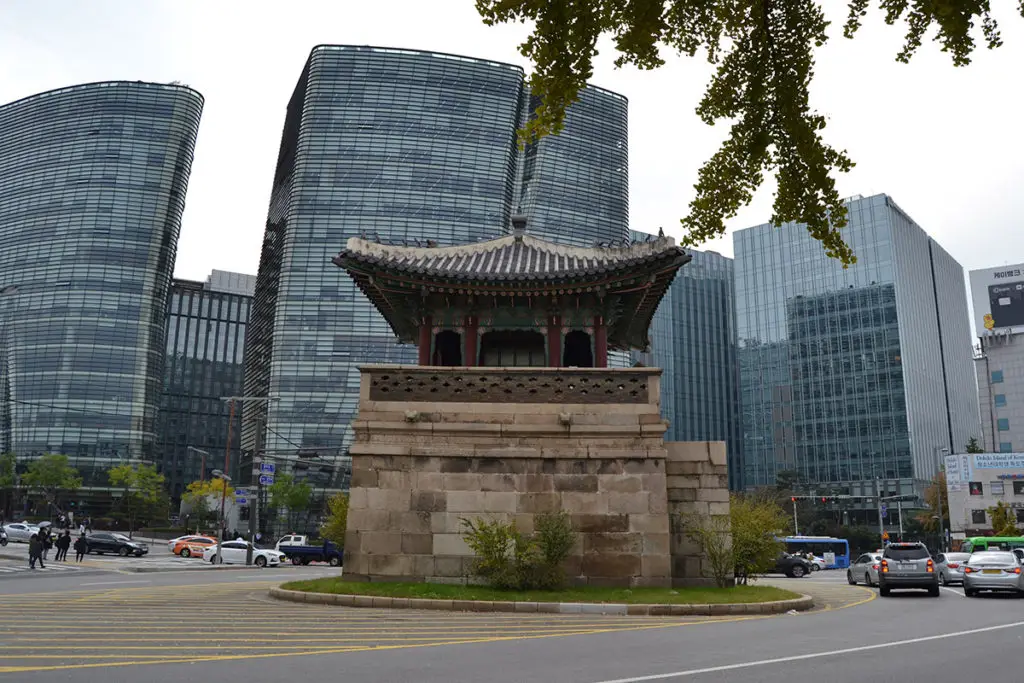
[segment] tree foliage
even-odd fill
[[[108,475],[111,486],[122,490],[118,506],[126,514],[129,525],[129,537],[134,533],[137,522],[147,523],[166,515],[170,503],[164,486],[165,479],[163,475],[158,473],[155,466],[143,464],[136,466],[127,463],[111,468]]]
[[[269,507],[278,511],[285,510],[288,525],[294,527],[299,515],[309,509],[312,498],[312,488],[308,483],[295,480],[291,474],[276,474],[275,482],[268,487],[269,501]]]
[[[328,513],[327,518],[321,530],[322,537],[333,542],[340,547],[344,547],[347,528],[347,517],[349,505],[349,498],[347,494],[340,492],[335,494],[327,500]]]
[[[717,69],[697,108],[697,115],[710,126],[719,121],[731,122],[731,132],[718,151],[701,167],[689,213],[681,222],[687,231],[682,244],[690,247],[725,233],[725,222],[748,203],[768,172],[775,172],[778,183],[771,222],[802,222],[830,255],[848,266],[857,260],[839,232],[847,223],[847,211],[835,187],[834,172],[848,172],[854,165],[845,152],[834,149],[821,138],[826,119],[809,106],[809,90],[814,74],[814,51],[829,39],[821,0],[476,0],[476,7],[486,24],[531,21],[535,29],[519,49],[534,65],[529,87],[542,101],[520,135],[525,144],[562,129],[566,112],[592,75],[599,37],[610,35],[617,53],[616,66],[630,64],[647,71],[664,65],[661,47],[692,57],[701,52]],[[990,13],[989,0],[877,0],[886,23],[907,22],[906,41],[896,60],[907,63],[931,28],[936,27],[936,39],[958,67],[969,63],[975,42],[972,31],[978,20],[988,48],[1001,45],[997,23]],[[852,39],[867,12],[871,0],[848,0],[848,16],[843,35]],[[1024,17],[1024,1],[1019,0],[1019,11]]]
[[[535,532],[532,536],[520,532],[514,522],[480,519],[474,520],[462,519],[466,543],[476,554],[474,573],[496,588],[514,590],[553,590],[563,587],[565,582],[564,564],[577,540],[577,535],[572,528],[569,516],[564,512],[538,515],[534,520]]]
[[[732,541],[736,578],[742,584],[746,584],[750,578],[755,578],[772,568],[780,552],[784,551],[784,545],[779,537],[783,535],[789,523],[787,514],[772,497],[758,494],[735,494],[731,497],[730,506]]]
[[[182,495],[182,499],[187,503],[194,504],[200,499],[215,499],[219,502],[222,495],[233,497],[233,489],[227,481],[219,478],[212,478],[210,479],[194,481],[187,486],[186,490]]]
[[[11,452],[0,454],[0,489],[7,489],[15,487],[16,477],[16,464],[17,462],[15,454]]]
[[[941,495],[941,506],[945,529],[950,529],[950,521],[945,472],[939,472],[932,480],[931,484],[924,491],[925,510],[916,517],[925,531],[932,534],[939,530],[939,524],[937,519],[939,507],[939,500]]]
[[[69,456],[57,454],[46,454],[30,462],[22,481],[30,490],[36,491],[43,495],[48,503],[57,504],[60,492],[71,492],[81,487],[83,481],[77,469],[70,465]]]
[[[965,447],[965,453],[983,453],[984,449],[979,445],[977,438],[971,437],[967,443]]]
[[[1020,535],[1016,522],[1016,510],[1010,507],[1003,501],[998,501],[996,505],[988,509],[992,521],[993,535],[1015,537]]]

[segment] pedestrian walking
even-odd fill
[[[41,546],[40,556],[42,562],[48,559],[48,551],[53,547],[52,538],[48,527],[41,530],[38,535]]]
[[[41,552],[42,552],[42,545],[38,534],[32,534],[29,543],[29,563],[31,569],[35,569],[35,565],[38,560],[41,569],[45,569],[45,566]]]
[[[65,530],[63,534],[59,536],[56,542],[57,550],[56,561],[66,562],[68,551],[71,545],[70,530]]]
[[[81,562],[88,549],[88,545],[84,533],[74,542],[74,548],[76,551],[76,562]]]

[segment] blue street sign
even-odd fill
[[[260,463],[260,474],[266,474],[271,475],[275,474],[276,469],[274,464],[268,463]]]
[[[262,475],[259,478],[260,485],[267,486],[274,484],[274,476]]]
[[[245,488],[237,488],[233,491],[235,496],[244,498],[249,496],[249,490]]]
[[[881,509],[881,513],[882,517],[886,517],[888,509],[886,504],[882,502]]]
[[[241,497],[236,497],[235,500],[236,504],[241,505],[246,505],[249,503],[248,502],[247,498]]]

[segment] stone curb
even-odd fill
[[[525,602],[514,602],[424,599],[318,593],[288,590],[276,587],[269,590],[270,597],[283,601],[334,606],[481,612],[496,612],[652,616],[706,616],[779,614],[791,611],[804,611],[813,608],[813,597],[806,595],[796,599],[771,602],[730,604],[643,604]]]

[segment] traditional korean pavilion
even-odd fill
[[[670,238],[662,236],[647,242],[589,248],[565,246],[527,235],[524,220],[515,218],[513,233],[494,240],[455,246],[392,244],[353,236],[332,262],[345,269],[390,325],[400,341],[418,344],[420,366],[564,367],[607,367],[608,350],[648,349],[648,331],[653,314],[676,273],[691,258]]]

